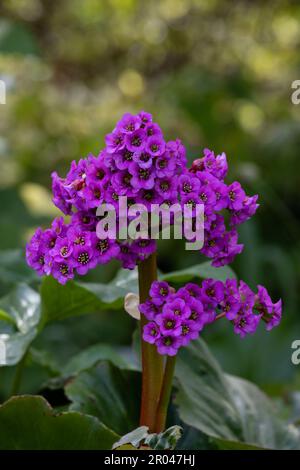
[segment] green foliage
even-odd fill
[[[286,424],[280,419],[273,403],[253,384],[242,379],[224,374],[202,340],[199,339],[180,352],[178,359],[175,373],[178,381],[178,390],[175,401],[178,408],[180,418],[188,425],[211,437],[231,441],[237,441],[264,448],[287,449],[300,449],[300,433],[295,426]],[[218,446],[222,445],[222,441],[218,441]]]
[[[122,370],[107,362],[102,362],[90,369],[80,372],[76,378],[67,384],[65,389],[67,397],[72,401],[70,409],[80,411],[86,414],[96,416],[99,420],[119,434],[124,434],[128,429],[136,427],[138,423],[141,385],[140,374],[134,371]]]
[[[40,297],[34,290],[24,284],[20,284],[8,295],[1,299],[0,304],[0,324],[1,338],[4,342],[6,347],[6,357],[3,365],[15,365],[21,360],[26,351],[38,332],[38,326],[40,319]]]
[[[0,407],[0,450],[93,450],[110,449],[112,445],[117,439],[117,435],[92,416],[86,416],[77,412],[56,413],[42,397],[32,396],[24,396],[22,397],[14,397]]]

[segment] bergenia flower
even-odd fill
[[[191,341],[199,337],[200,332],[209,324],[223,317],[233,325],[234,332],[242,338],[254,333],[257,329],[261,320],[266,323],[266,329],[270,330],[279,324],[282,312],[281,299],[274,304],[265,288],[258,286],[258,295],[254,293],[247,284],[243,282],[237,283],[235,279],[229,279],[224,282],[208,279],[203,281],[200,285],[189,283],[182,287],[175,293],[171,286],[166,282],[154,281],[149,292],[149,297],[146,302],[139,305],[139,310],[150,322],[145,325],[143,337],[145,341],[155,344],[159,353],[165,355],[175,355],[180,347],[185,346]]]

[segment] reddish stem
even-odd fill
[[[163,357],[157,353],[156,347],[146,342],[142,338],[141,342],[142,356],[142,395],[141,404],[140,425],[145,425],[149,427],[149,431],[153,433],[155,426],[156,412],[162,383],[163,373]],[[140,303],[143,303],[149,296],[149,292],[152,282],[157,279],[157,274],[156,253],[151,255],[139,265],[139,289]],[[141,314],[141,333],[142,335],[144,325],[149,321]]]

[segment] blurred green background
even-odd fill
[[[274,298],[283,297],[284,313],[282,325],[270,334],[262,329],[253,337],[242,340],[235,337],[229,326],[220,322],[204,334],[206,340],[226,370],[252,380],[275,395],[300,386],[300,367],[291,364],[291,342],[300,337],[299,289],[300,279],[300,209],[299,198],[300,176],[299,150],[300,142],[300,107],[291,103],[291,83],[300,77],[300,3],[295,1],[159,0],[116,0],[0,0],[0,78],[7,83],[7,104],[0,106],[0,248],[5,251],[23,247],[37,225],[46,223],[58,213],[51,203],[50,174],[55,168],[63,176],[72,160],[85,156],[90,152],[97,154],[104,145],[104,136],[124,112],[150,111],[164,130],[167,138],[181,138],[186,146],[190,160],[199,156],[204,147],[226,152],[230,167],[228,182],[239,178],[250,194],[259,193],[260,207],[255,217],[241,228],[240,235],[246,247],[233,266],[239,276],[254,288],[259,283],[266,285]],[[48,326],[35,345],[62,361],[85,346],[102,341],[128,346],[135,324],[124,312],[103,313]],[[200,254],[184,252],[183,244],[163,241],[160,247],[159,267],[163,271],[173,270],[201,262]],[[90,277],[104,281],[111,279],[116,269],[115,264],[96,270]],[[1,294],[10,287],[2,275]],[[40,383],[34,368],[31,380]]]

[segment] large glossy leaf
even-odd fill
[[[43,321],[48,322],[64,319],[73,316],[98,312],[98,311],[112,309],[118,309],[122,307],[125,295],[129,292],[137,292],[137,273],[134,271],[129,271],[121,270],[114,280],[107,284],[83,283],[72,281],[68,282],[65,286],[60,285],[55,279],[48,277],[44,279],[41,288]]]
[[[70,409],[79,411],[96,416],[102,422],[119,434],[124,434],[130,429],[136,428],[138,424],[141,382],[139,373],[134,371],[125,370],[121,370],[110,363],[102,361],[94,367],[81,372],[74,380],[68,383],[65,389],[67,397],[73,402]]]
[[[113,364],[121,369],[128,369],[133,368],[132,364],[127,360],[119,353],[112,346],[104,344],[97,344],[89,347],[79,353],[72,358],[62,369],[62,376],[71,376],[77,374],[82,371],[89,368],[93,367],[96,363],[102,360],[108,360]]]
[[[17,283],[24,282],[29,283],[38,279],[38,277],[33,269],[32,269],[26,264],[24,252],[21,250],[15,249],[17,250],[0,250],[0,285],[12,285]]]
[[[264,448],[287,449],[300,449],[300,433],[294,426],[285,424],[277,415],[273,403],[254,385],[244,380],[224,374],[208,350],[203,341],[199,339],[181,350],[177,361],[176,374],[178,381],[178,392],[176,398],[180,417],[184,422],[207,435],[227,441],[237,441]]]
[[[14,365],[22,358],[28,347],[35,337],[38,331],[38,324],[40,320],[40,296],[32,289],[24,284],[20,284],[8,295],[0,300],[0,339],[5,347],[5,358],[1,361],[1,365]]]
[[[3,404],[0,408],[0,450],[92,450],[111,449],[112,445],[118,438],[118,436],[92,416],[86,416],[77,412],[68,412],[57,414],[42,397],[34,396],[22,396],[12,398]]]
[[[176,283],[188,282],[194,279],[202,280],[208,278],[218,279],[224,281],[229,278],[236,278],[235,274],[231,268],[227,266],[222,267],[218,268],[213,267],[210,262],[205,262],[200,264],[189,267],[185,269],[180,270],[165,274],[161,276],[164,280]]]

